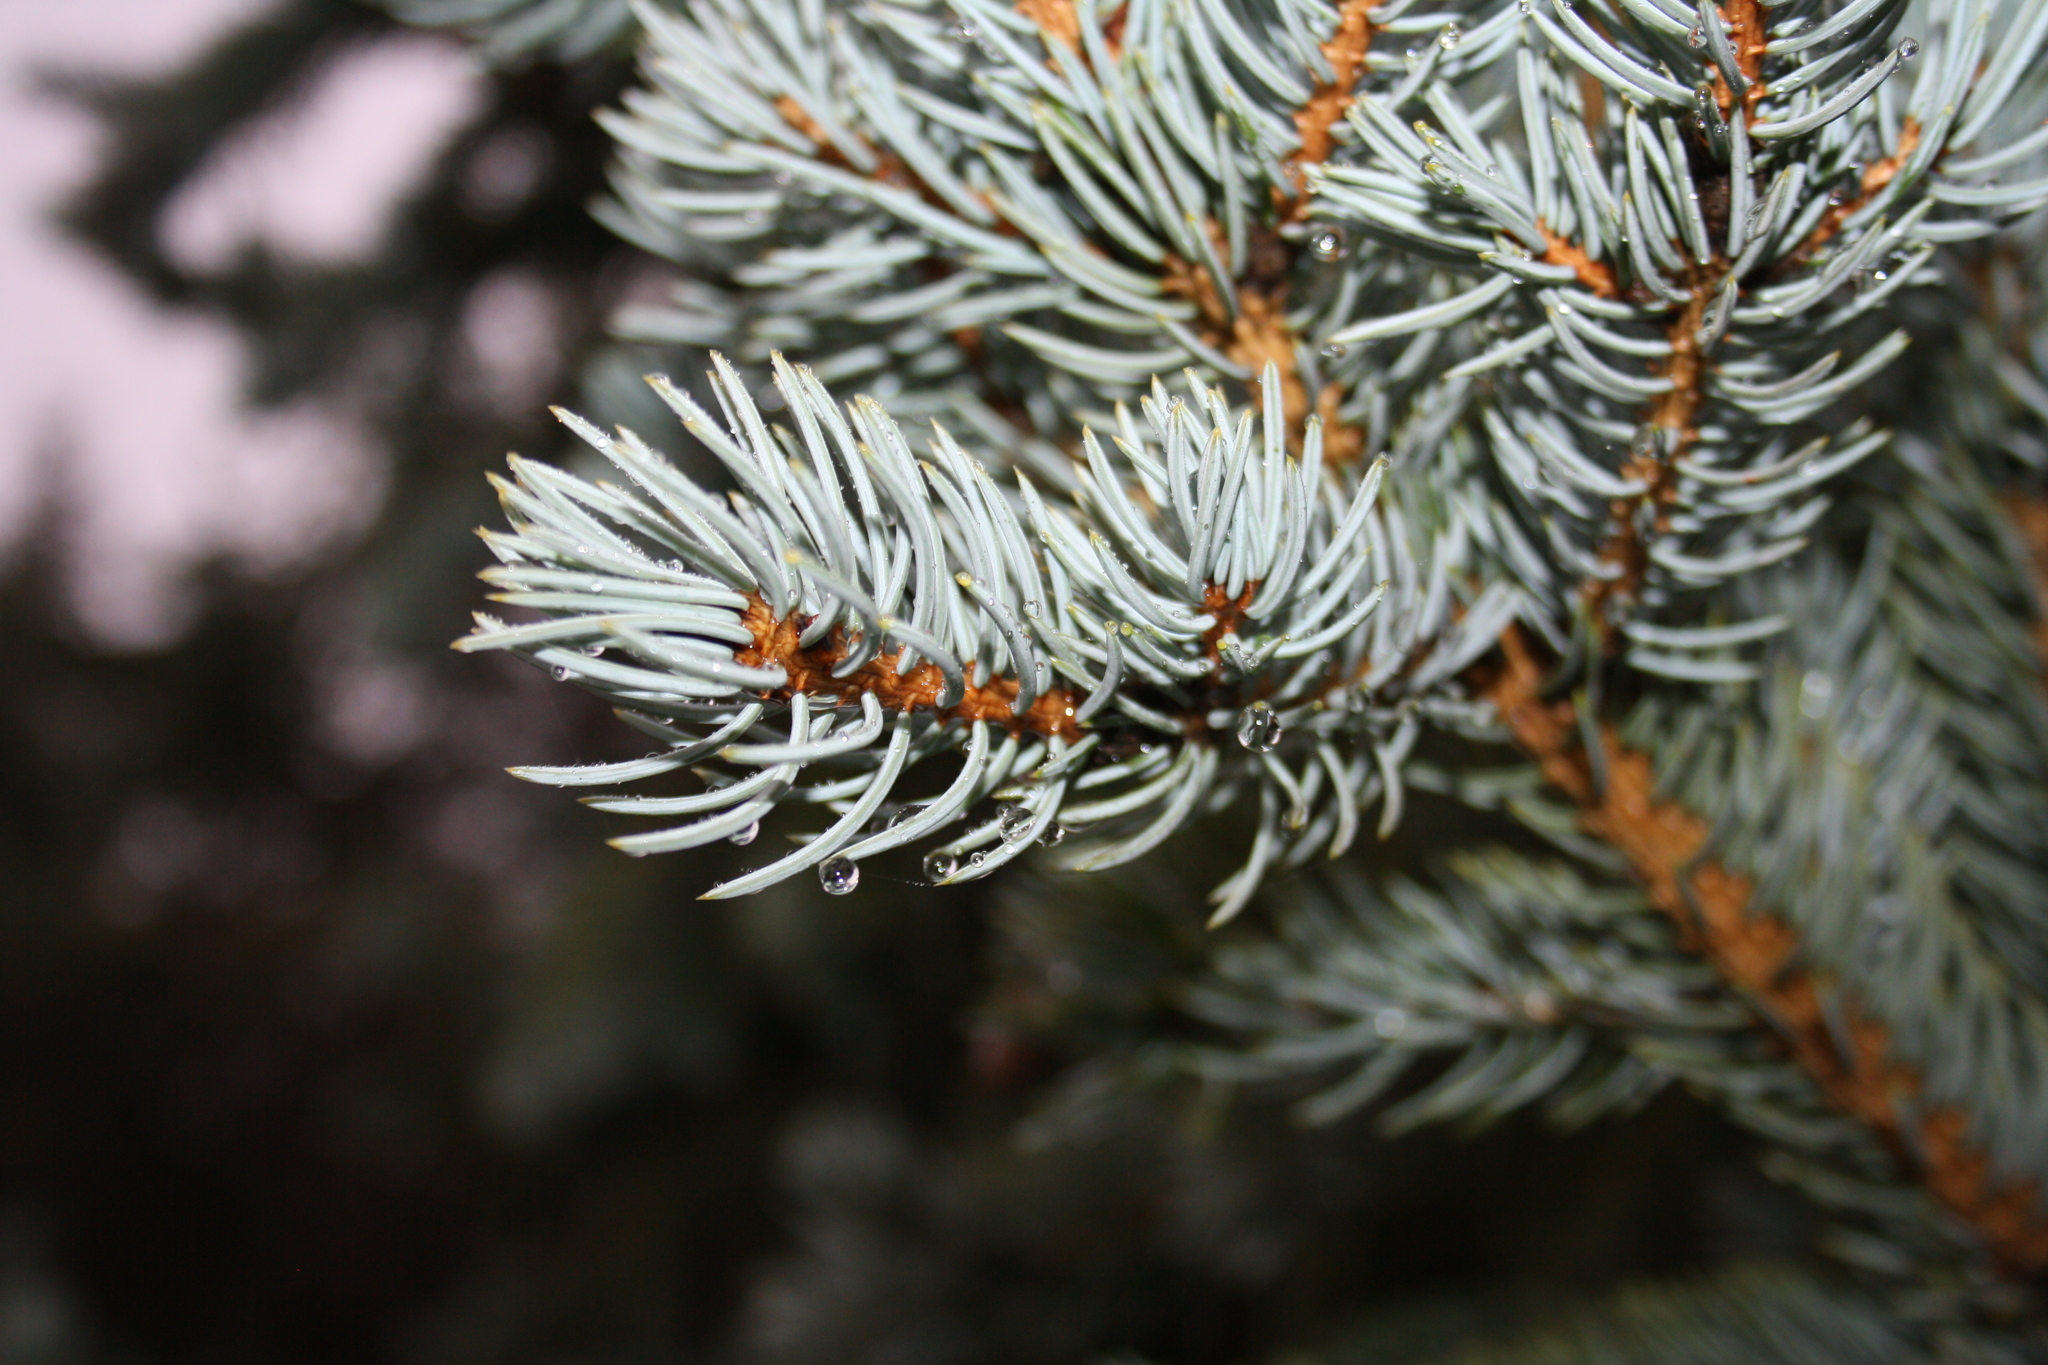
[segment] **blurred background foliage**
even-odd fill
[[[164,206],[223,143],[391,23],[346,0],[288,0],[163,80],[59,79],[108,129],[104,159],[64,212],[66,225],[162,307],[224,318],[249,338],[254,406],[316,399],[361,423],[384,449],[388,484],[372,525],[321,561],[283,576],[208,569],[196,623],[161,649],[109,651],[63,610],[60,507],[0,584],[0,1178],[0,1362],[788,1362],[1349,1362],[1457,1359],[1497,1337],[1575,1330],[1557,1303],[1649,1275],[1683,1283],[1724,1262],[1798,1252],[1811,1232],[1801,1207],[1754,1171],[1749,1142],[1682,1093],[1567,1138],[1520,1119],[1482,1133],[1376,1138],[1365,1120],[1304,1131],[1281,1108],[1149,1074],[1145,1040],[1188,1027],[1171,984],[1215,950],[1195,894],[1210,869],[1152,866],[1086,900],[1020,879],[942,892],[877,875],[829,902],[806,878],[737,904],[696,904],[727,850],[630,862],[592,838],[601,818],[505,777],[504,764],[615,759],[627,740],[591,699],[506,659],[455,657],[485,554],[466,531],[492,514],[483,474],[511,449],[546,455],[559,446],[546,401],[638,421],[631,381],[652,359],[605,339],[602,319],[647,277],[638,259],[586,216],[606,155],[590,116],[625,80],[622,52],[490,73],[484,108],[446,148],[367,261],[298,263],[255,243],[208,271],[176,264],[159,242]],[[477,306],[510,281],[547,304],[549,362],[506,381],[477,362]],[[1702,1291],[1764,1306],[1787,1281],[1766,1268]],[[1654,1335],[1656,1291],[1635,1289],[1614,1320]],[[1854,1358],[1892,1359],[1880,1338]]]

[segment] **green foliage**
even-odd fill
[[[822,807],[831,821],[709,895],[748,895],[810,870],[828,893],[852,892],[864,860],[924,841],[926,881],[972,882],[1046,844],[1050,868],[1097,873],[1211,830],[1244,861],[1209,894],[1217,926],[1287,872],[1349,854],[1326,896],[1300,883],[1270,898],[1270,929],[1193,949],[1166,932],[1106,975],[1081,964],[1134,923],[1118,910],[1101,936],[1043,902],[1114,903],[1062,885],[1018,902],[1063,943],[1100,1037],[1033,1139],[1106,1131],[1176,1083],[1290,1091],[1311,1124],[1370,1108],[1384,1136],[1447,1121],[1472,1131],[1529,1108],[1566,1127],[1636,1110],[1677,1080],[1768,1143],[1767,1167],[1831,1213],[1827,1247],[1865,1276],[1869,1296],[1751,1273],[1624,1296],[1581,1325],[1476,1359],[1901,1359],[1995,1350],[1981,1322],[2028,1315],[1981,1238],[1917,1183],[1919,1119],[1953,1107],[1994,1188],[2048,1187],[2048,961],[2042,958],[2048,724],[2029,565],[1998,501],[2048,464],[2035,211],[2048,202],[2041,0],[1685,5],[1679,0],[1526,0],[1417,12],[1404,0],[1353,13],[1309,0],[862,4],[703,0],[636,7],[641,82],[600,118],[617,149],[601,221],[675,267],[667,299],[618,314],[621,337],[714,357],[703,387],[652,382],[736,490],[722,494],[632,432],[562,418],[625,482],[515,460],[488,578],[521,619],[482,618],[462,649],[509,649],[599,694],[660,747],[624,763],[519,770],[526,779],[579,788],[653,779],[670,790],[589,798],[606,811],[692,818],[613,841],[632,854],[754,842],[785,807]],[[1711,824],[1706,859],[1750,879],[1748,911],[1790,925],[1842,1065],[1859,1065],[1858,1021],[1882,1024],[1900,1121],[1880,1132],[1841,1111],[1629,875],[1653,872],[1588,835],[1533,768],[1514,766],[1475,669],[1510,628],[1541,641],[1581,724],[1595,796],[1607,781],[1601,725],[1653,761],[1659,794]],[[604,10],[567,5],[443,7],[508,52],[611,33]],[[1415,818],[1420,792],[1474,808],[1441,828]],[[1913,344],[1975,363],[1895,365]],[[920,455],[899,419],[931,421]]]

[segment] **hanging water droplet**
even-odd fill
[[[953,854],[935,851],[926,855],[923,861],[923,871],[928,880],[934,883],[940,883],[953,876],[959,866],[959,859]]]
[[[1462,40],[1462,33],[1457,23],[1449,23],[1440,33],[1437,41],[1441,49],[1448,51],[1455,49]]]
[[[556,665],[551,670],[551,674],[556,681],[565,681],[571,676],[570,671],[566,666],[560,665]]]
[[[1832,677],[1818,670],[1810,670],[1802,679],[1800,707],[1803,714],[1810,718],[1819,718],[1827,713],[1834,688]]]
[[[1518,0],[1517,7],[1519,12],[1523,14],[1529,14],[1533,12],[1533,0]]]
[[[737,846],[744,846],[753,842],[759,833],[761,823],[757,820],[729,836],[729,842]]]
[[[1240,744],[1249,751],[1263,753],[1272,750],[1278,743],[1282,735],[1282,725],[1270,706],[1265,701],[1255,701],[1244,709],[1240,715],[1236,730],[1236,736]]]
[[[575,547],[575,551],[578,555],[587,556],[592,553],[591,546],[580,544]]]
[[[1700,26],[1694,26],[1689,30],[1686,39],[1688,46],[1695,50],[1700,50],[1705,48],[1707,40],[1704,28]]]
[[[901,807],[891,815],[887,823],[887,828],[894,828],[900,825],[922,813],[927,808],[922,804],[908,804]]]
[[[1034,813],[1019,802],[1004,806],[998,817],[998,829],[1001,836],[1006,842],[1012,842],[1024,836],[1029,830],[1035,819]]]
[[[974,25],[967,23],[960,23],[953,28],[952,35],[955,40],[964,43],[974,42],[980,35],[978,30]]]
[[[1333,341],[1326,343],[1319,348],[1319,355],[1329,359],[1340,359],[1348,353],[1348,348],[1345,344]]]
[[[1330,263],[1343,258],[1348,250],[1348,239],[1343,229],[1330,225],[1319,230],[1310,239],[1310,252],[1318,262]]]
[[[774,183],[779,186],[786,187],[792,184],[795,178],[792,172],[785,170],[776,172],[772,178]]]
[[[1920,51],[1920,45],[1917,39],[1909,37],[1902,40],[1899,44],[1897,50],[1899,56],[1902,61],[1909,61],[1914,59]]]
[[[591,579],[586,586],[591,593],[604,593],[606,586],[604,580],[598,579]]]
[[[858,884],[860,874],[857,863],[843,856],[835,856],[818,865],[818,874],[821,886],[828,895],[844,895],[853,891]]]
[[[594,644],[584,648],[583,653],[589,657],[600,657],[604,654],[606,647],[604,644]]]
[[[1055,819],[1040,836],[1038,841],[1041,846],[1050,847],[1055,846],[1064,840],[1067,832],[1063,824]]]

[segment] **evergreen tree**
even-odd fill
[[[506,60],[633,41],[640,80],[598,118],[616,144],[601,221],[676,266],[666,299],[620,312],[620,336],[713,358],[701,382],[651,381],[688,436],[561,418],[595,452],[570,469],[514,459],[487,579],[518,619],[481,616],[464,650],[508,649],[600,695],[655,746],[637,760],[516,771],[655,824],[611,841],[633,855],[735,843],[760,853],[706,896],[746,896],[801,874],[842,895],[873,867],[954,886],[1033,855],[1009,896],[1021,1007],[1088,1024],[1092,1050],[1030,1130],[1056,1141],[1247,1088],[1320,1125],[1369,1107],[1381,1131],[1490,1124],[1528,1107],[1570,1126],[1637,1108],[1678,1083],[1762,1139],[1765,1168],[1825,1215],[1814,1263],[1627,1291],[1540,1338],[1475,1347],[1477,1360],[2017,1359],[2042,1353],[2048,1169],[2048,698],[2043,695],[2043,249],[2035,210],[2048,201],[2048,5],[2039,0],[1527,1],[1420,9],[1407,0],[936,0],[607,2],[417,3],[411,17],[461,26]],[[819,1249],[788,1328],[827,1356],[857,1304],[911,1289],[875,1269],[835,1287]],[[1215,848],[1239,864],[1207,893],[1215,936],[1130,979]],[[1453,1329],[1387,1321],[1327,1358],[1442,1358]]]

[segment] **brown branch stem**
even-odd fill
[[[902,675],[897,672],[900,651],[882,652],[843,678],[832,671],[847,656],[844,628],[835,626],[825,641],[804,649],[797,642],[810,621],[793,615],[778,617],[759,596],[751,594],[741,622],[754,635],[754,643],[735,652],[735,661],[751,668],[782,667],[789,679],[769,696],[784,701],[798,694],[852,701],[871,693],[890,711],[928,711],[943,720],[986,721],[1018,733],[1028,732],[1075,742],[1082,734],[1073,717],[1080,699],[1066,688],[1053,688],[1039,694],[1021,717],[1013,712],[1020,687],[1016,679],[997,675],[977,683],[973,661],[966,665],[967,686],[960,702],[947,708],[937,705],[944,690],[943,674],[935,664],[924,660]]]
[[[1500,640],[1504,663],[1480,688],[1549,782],[1577,804],[1581,828],[1622,852],[1655,905],[1678,925],[1683,945],[1707,959],[1765,1020],[1835,1109],[1864,1123],[1946,1208],[1975,1228],[1993,1259],[2009,1274],[2034,1277],[2048,1271],[2048,1225],[2033,1212],[2037,1191],[2031,1183],[1995,1184],[1986,1157],[1966,1140],[1968,1117],[1951,1107],[1924,1111],[1909,1103],[1921,1090],[1917,1071],[1890,1058],[1886,1026],[1850,1009],[1841,1046],[1824,1013],[1822,980],[1799,961],[1799,933],[1781,919],[1753,911],[1750,879],[1702,856],[1710,829],[1704,819],[1657,795],[1651,759],[1624,747],[1610,726],[1600,726],[1605,783],[1596,783],[1571,703],[1542,700],[1540,666],[1518,626]]]

